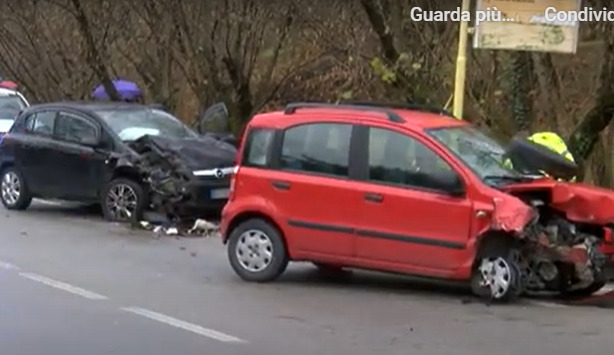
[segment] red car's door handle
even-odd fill
[[[280,190],[289,190],[291,186],[292,185],[288,182],[284,181],[273,181],[272,184],[273,187]]]
[[[364,196],[365,200],[368,201],[372,202],[379,203],[383,202],[383,196],[379,194],[373,193],[366,193]]]

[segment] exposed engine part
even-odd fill
[[[179,203],[190,199],[190,193],[188,188],[188,184],[192,178],[192,172],[177,153],[162,150],[149,140],[139,139],[130,146],[140,155],[138,160],[134,162],[134,165],[142,175],[144,181],[148,183],[150,190],[150,203],[153,210],[160,212],[168,216],[176,216]]]
[[[546,290],[559,291],[563,289],[569,290],[586,288],[595,281],[595,275],[600,272],[606,261],[605,257],[598,249],[599,240],[596,236],[578,231],[578,226],[559,216],[542,210],[539,219],[525,228],[524,237],[528,242],[523,251],[523,275],[527,280],[527,288],[531,290]],[[538,203],[530,203],[534,206],[543,206]]]
[[[553,262],[546,260],[538,262],[536,268],[537,273],[543,280],[547,282],[551,282],[556,279],[558,274],[558,270],[556,266]]]

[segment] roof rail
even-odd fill
[[[389,103],[381,102],[359,101],[342,101],[341,104],[345,105],[364,106],[397,109],[414,110],[421,111],[438,114],[445,116],[454,117],[454,115],[448,111],[444,109],[432,106],[416,104],[406,103]]]
[[[405,121],[402,117],[395,113],[391,111],[386,109],[386,107],[379,107],[367,105],[352,105],[342,104],[320,103],[302,103],[291,103],[286,106],[283,113],[287,115],[295,113],[298,109],[309,108],[319,108],[336,109],[351,110],[366,111],[377,112],[382,113],[386,115],[389,121],[397,123],[404,123]]]

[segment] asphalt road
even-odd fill
[[[279,282],[264,285],[248,284],[237,279],[229,267],[222,244],[216,239],[179,239],[171,237],[154,238],[153,234],[103,222],[97,216],[84,214],[81,209],[69,209],[46,205],[36,205],[26,212],[10,212],[0,209],[0,354],[5,355],[96,355],[100,354],[157,355],[181,354],[252,355],[356,355],[417,354],[434,355],[531,354],[550,355],[605,354],[614,352],[614,310],[589,307],[567,307],[544,301],[528,300],[516,305],[492,306],[466,301],[469,297],[463,288],[427,284],[406,278],[359,272],[346,282],[323,280],[310,265],[294,265]]]

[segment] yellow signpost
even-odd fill
[[[457,119],[462,119],[464,104],[464,94],[466,71],[466,58],[467,48],[468,26],[468,21],[461,21],[459,31],[458,55],[456,61],[456,67],[455,84],[453,98],[454,99],[453,114]],[[469,10],[470,0],[462,0],[461,10],[464,12]]]

